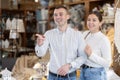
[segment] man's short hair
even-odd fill
[[[65,10],[69,10],[68,9],[66,6],[60,5],[61,6],[56,6],[55,9],[64,8]]]
[[[55,9],[57,9],[62,8],[66,10],[69,15],[69,12],[67,6],[63,5],[59,5],[61,6],[56,6]]]

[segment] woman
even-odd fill
[[[93,12],[91,12],[88,17],[87,20],[87,26],[89,30],[89,31],[84,32],[83,35],[86,41],[87,45],[85,49],[86,55],[87,53],[88,58],[85,64],[82,66],[81,71],[80,80],[107,80],[106,75],[106,68],[107,70],[110,66],[111,62],[111,50],[110,41],[108,39],[100,30],[102,23],[102,16],[99,12],[95,11]]]

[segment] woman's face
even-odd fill
[[[98,18],[95,14],[90,14],[87,19],[87,26],[89,30],[93,33],[98,32],[100,29],[101,23]]]

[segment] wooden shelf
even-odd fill
[[[85,9],[85,21],[86,21],[88,15],[91,10],[95,7],[99,5],[103,5],[105,3],[110,2],[110,3],[115,1],[113,0],[109,1],[111,0],[81,0],[79,1],[77,0],[75,3],[74,0],[73,1],[73,2],[66,3],[62,2],[65,4],[62,4],[50,6],[49,6],[48,10],[49,8],[49,12],[48,17],[49,15],[48,24],[49,24],[52,19],[53,21],[53,18],[51,17],[53,13],[55,6],[64,5],[68,6],[70,8],[72,6],[80,4],[83,4]],[[87,23],[85,23],[85,24],[86,24]]]
[[[25,3],[20,3],[19,6],[20,4],[20,9],[23,10],[31,10],[35,11],[39,6],[40,9],[40,4],[39,3],[35,3],[27,2]]]
[[[102,4],[108,2],[114,2],[114,0],[108,0],[110,1],[106,0],[77,0],[77,2],[74,2],[75,1],[73,0],[72,0],[73,2],[65,3],[64,4],[64,0],[60,0],[62,1],[58,3],[60,4],[55,4],[51,6],[48,6],[47,10],[48,8],[48,18],[49,16],[48,20],[45,21],[48,21],[48,29],[52,28],[50,26],[49,28],[50,22],[51,21],[53,21],[53,16],[52,18],[53,12],[55,7],[61,5],[65,5],[69,7],[69,8],[75,5],[82,4],[84,5],[85,9],[85,19],[86,21],[89,11],[91,10],[96,6],[99,4]],[[0,17],[2,15],[2,11],[7,11],[11,13],[13,12],[14,13],[20,13],[24,15],[25,17],[27,15],[27,11],[35,12],[35,10],[39,7],[41,10],[42,8],[40,5],[40,3],[37,3],[30,0],[31,1],[27,0],[20,0],[23,1],[19,3],[19,5],[18,9],[2,9],[1,7],[0,12]],[[23,44],[25,44],[24,47],[26,44],[26,39],[25,39],[27,35],[27,32],[23,34],[24,39],[23,42],[24,40]],[[26,26],[26,21],[25,24]]]
[[[33,2],[21,2],[18,4],[22,4],[33,5],[41,5],[39,3]]]
[[[101,1],[105,1],[103,0],[88,0],[91,2]]]
[[[82,4],[86,2],[84,1],[78,1],[78,2],[66,3],[64,4],[67,5],[71,5]]]

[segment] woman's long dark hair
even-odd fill
[[[100,22],[101,22],[103,18],[102,19],[102,14],[98,11],[93,11],[89,13],[89,15],[92,14],[96,15],[98,18]]]

